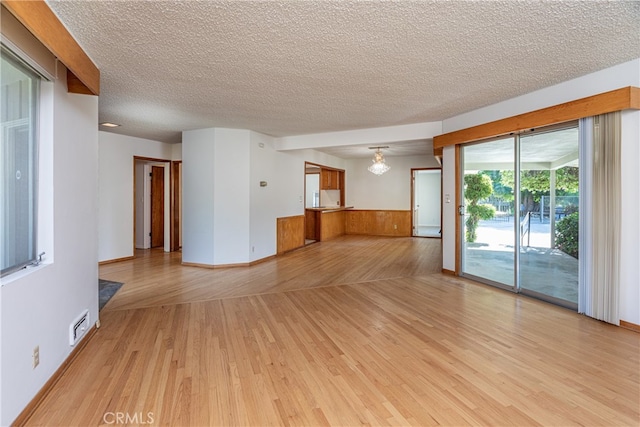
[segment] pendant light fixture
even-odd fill
[[[385,162],[385,160],[381,150],[390,147],[386,146],[382,146],[378,147],[370,147],[368,148],[376,150],[374,154],[374,159],[372,160],[373,164],[368,167],[368,170],[376,175],[380,176],[389,170],[390,168]]]

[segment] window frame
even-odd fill
[[[36,68],[31,65],[27,55],[23,57],[18,49],[12,49],[11,43],[6,43],[4,38],[0,46],[2,61],[6,61],[28,77],[32,81],[29,85],[29,113],[28,117],[7,121],[0,122],[0,129],[2,139],[6,141],[12,129],[23,126],[28,126],[28,170],[27,174],[29,179],[28,188],[28,230],[15,240],[21,239],[28,242],[28,253],[26,257],[4,265],[5,238],[4,234],[5,216],[4,212],[0,212],[0,223],[2,238],[0,249],[3,253],[0,268],[0,277],[4,278],[9,275],[23,269],[28,265],[36,263],[38,255],[39,191],[39,173],[40,117],[41,83],[43,76]],[[0,166],[4,176],[5,161],[1,160]],[[8,146],[3,143],[0,148],[3,152]],[[4,209],[4,200],[0,209]],[[0,178],[3,188],[5,183]],[[11,201],[6,203],[10,206]]]

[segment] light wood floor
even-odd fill
[[[101,278],[126,283],[101,313],[101,327],[30,419],[29,425],[97,425],[113,423],[117,412],[153,425],[405,425],[638,425],[640,421],[640,334],[587,318],[571,311],[514,294],[440,274],[440,240],[415,238],[371,238],[351,236],[314,245],[253,267],[216,270],[180,266],[179,254],[146,251],[138,259],[100,267]]]

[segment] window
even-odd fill
[[[40,84],[40,77],[24,62],[3,45],[1,49],[0,80],[0,117],[1,121],[0,174],[0,231],[1,235],[0,258],[0,271],[2,276],[22,268],[36,259],[37,247],[37,167],[38,163],[37,146],[38,105]]]

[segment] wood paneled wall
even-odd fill
[[[294,249],[304,246],[305,242],[305,215],[296,216],[277,218],[277,254],[281,254]]]
[[[345,234],[345,211],[338,211],[336,212],[324,212],[321,214],[320,241],[325,241]]]
[[[344,212],[345,214],[345,228],[346,234],[351,234],[381,236],[387,236],[408,237],[412,235],[412,226],[411,211],[387,210],[348,210]]]
[[[317,224],[317,217],[320,213],[316,211],[310,210],[305,211],[306,222],[305,227],[306,231],[305,236],[306,239],[315,240],[318,238]]]
[[[412,224],[411,211],[391,210],[349,210],[326,212],[307,210],[305,215],[277,218],[277,255],[305,246],[305,238],[321,241],[326,241],[347,234],[379,236],[408,237],[412,236]]]

